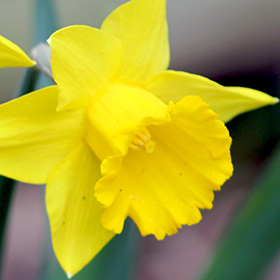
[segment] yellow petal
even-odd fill
[[[96,185],[96,198],[106,206],[102,220],[105,227],[118,233],[122,231],[125,218],[129,216],[135,221],[143,235],[153,234],[159,239],[163,239],[166,234],[170,235],[176,233],[178,228],[185,224],[191,225],[200,221],[201,215],[199,209],[211,208],[214,195],[212,190],[219,190],[221,185],[232,175],[232,168],[230,152],[231,139],[224,123],[217,119],[217,115],[213,111],[208,109],[208,105],[199,98],[190,96],[175,105],[172,102],[169,106],[169,112],[171,116],[171,123],[160,125],[152,125],[147,127],[156,146],[152,153],[148,153],[142,150],[136,151],[130,149],[128,153],[124,158],[120,156],[110,157],[103,161],[101,168],[103,176]]]
[[[18,180],[36,184],[45,183],[49,173],[68,153],[83,137],[85,122],[84,113],[81,109],[56,113],[58,94],[57,86],[52,86],[34,92],[11,101],[0,106],[0,166],[1,174]]]
[[[0,67],[30,67],[32,66],[36,63],[30,59],[19,47],[12,42],[2,36],[0,36]]]
[[[105,229],[101,223],[101,217],[102,213],[101,206],[97,201],[94,195],[94,188],[95,182],[100,178],[100,172],[99,170],[100,162],[85,143],[81,143],[70,153],[67,156],[51,174],[47,182],[46,199],[47,209],[50,221],[54,250],[61,265],[68,275],[74,275],[86,265],[110,240],[114,235],[114,233]]]
[[[167,105],[158,98],[149,92],[136,85],[123,82],[124,81],[116,81],[110,84],[105,89],[94,96],[88,106],[88,113],[89,123],[86,137],[87,141],[100,160],[102,160],[110,155],[121,153],[125,153],[133,136],[139,133],[146,124],[158,124],[166,121],[168,117],[166,111]]]
[[[52,35],[48,41],[50,45],[52,54],[51,61],[54,78],[59,87],[60,92],[58,109],[67,108],[75,108],[84,105],[88,102],[88,98],[92,96],[117,75],[121,61],[123,52],[121,44],[119,40],[113,36],[100,30],[86,26],[71,26],[59,30]]]
[[[270,105],[277,103],[278,99],[270,96],[260,91],[248,88],[238,87],[226,87],[222,86],[217,83],[206,78],[198,75],[174,71],[165,71],[152,78],[150,82],[147,85],[147,89],[167,103],[172,100],[172,101],[176,102],[182,99],[183,97],[191,95],[197,95],[201,97],[203,101],[210,104],[210,108],[216,112],[222,121],[227,122],[236,116],[242,113],[259,108],[263,106]]]
[[[102,25],[101,29],[110,33],[119,38],[123,44],[124,48],[124,57],[120,71],[121,78],[124,78],[142,83],[158,72],[167,69],[169,62],[169,52],[168,29],[166,19],[166,0],[133,0],[119,7],[108,16]]]

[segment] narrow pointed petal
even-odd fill
[[[51,174],[47,182],[46,199],[47,209],[50,221],[54,250],[61,265],[70,278],[85,266],[110,240],[114,235],[114,233],[105,229],[101,223],[101,216],[103,212],[94,195],[94,188],[95,182],[100,178],[100,169],[99,171],[100,162],[87,145],[83,142],[75,148],[74,148]]]
[[[174,71],[165,71],[152,78],[150,82],[147,85],[147,89],[167,103],[171,101],[177,102],[186,96],[193,95],[199,95],[206,103],[210,104],[210,108],[216,112],[222,121],[227,122],[236,116],[242,113],[268,105],[272,105],[278,102],[278,99],[270,96],[257,90],[241,87],[226,87],[222,86],[217,83],[206,78],[198,75]]]
[[[21,49],[15,44],[2,36],[0,36],[0,68],[3,67],[30,67],[36,64],[35,63],[35,62],[28,57],[22,49]]]
[[[84,112],[80,109],[64,112],[56,112],[58,96],[58,91],[57,86],[52,86],[31,93],[11,101],[0,106],[0,166],[1,174],[21,181],[38,184],[45,183],[49,173],[73,148],[83,138],[85,123]]]
[[[230,153],[231,138],[223,122],[217,119],[217,115],[198,97],[189,96],[177,104],[171,103],[168,110],[171,116],[171,123],[160,125],[147,126],[156,145],[155,150],[151,153],[130,150],[124,158],[118,157],[112,157],[105,160],[101,166],[103,176],[96,186],[96,198],[106,206],[102,220],[105,227],[118,233],[122,231],[125,218],[129,216],[135,221],[143,235],[153,234],[159,239],[163,239],[166,234],[170,235],[176,233],[178,228],[185,224],[191,225],[200,221],[201,217],[199,209],[211,208],[215,190],[219,190],[221,185],[231,176],[233,170]]]
[[[169,50],[168,29],[166,19],[166,0],[133,0],[119,7],[108,16],[102,25],[101,29],[112,34],[120,39],[124,47],[124,57],[120,71],[120,77],[142,83],[160,71],[165,70],[169,64]]]
[[[120,41],[112,35],[97,29],[87,26],[72,26],[63,28],[53,34],[48,41],[51,48],[51,62],[54,79],[58,85],[60,92],[58,109],[67,108],[75,108],[87,104],[88,98],[94,95],[100,89],[107,85],[109,81],[114,79],[118,72],[122,57],[123,51]]]

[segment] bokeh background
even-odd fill
[[[167,0],[167,16],[169,24],[171,51],[171,63],[170,68],[200,74],[226,85],[235,85],[246,86],[262,90],[274,96],[279,96],[280,54],[280,0],[250,0],[244,1],[222,0]],[[232,150],[235,173],[232,179],[224,185],[223,190],[217,194],[213,210],[203,212],[204,218],[200,224],[179,230],[178,234],[159,242],[152,237],[141,238],[137,253],[138,259],[136,271],[132,279],[139,280],[191,280],[202,274],[231,223],[232,219],[243,205],[252,191],[271,155],[280,135],[280,114],[278,106],[263,109],[239,116],[228,124],[233,140]],[[15,191],[7,229],[6,253],[1,274],[3,280],[39,280],[46,257],[45,251],[51,250],[44,204],[44,188],[40,186],[32,186],[20,183]],[[27,52],[34,46],[35,14],[34,8],[35,0],[0,0],[0,34],[15,42]],[[127,1],[115,0],[54,0],[61,27],[74,24],[85,24],[96,27],[100,26],[104,18],[116,7]],[[0,69],[1,102],[11,99],[18,88],[24,69]],[[265,280],[280,280],[280,257],[274,259],[259,279]]]

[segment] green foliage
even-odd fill
[[[229,231],[217,252],[208,271],[199,280],[253,280],[258,279],[266,267],[277,253],[280,247],[280,152],[280,146],[278,146],[275,155],[259,181],[255,190],[233,223],[231,230]]]

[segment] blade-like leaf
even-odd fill
[[[259,181],[255,190],[249,198],[245,206],[236,218],[231,229],[225,237],[224,241],[221,245],[213,259],[208,271],[199,280],[254,280],[258,278],[278,251],[280,247],[280,146],[278,146],[275,154]]]

